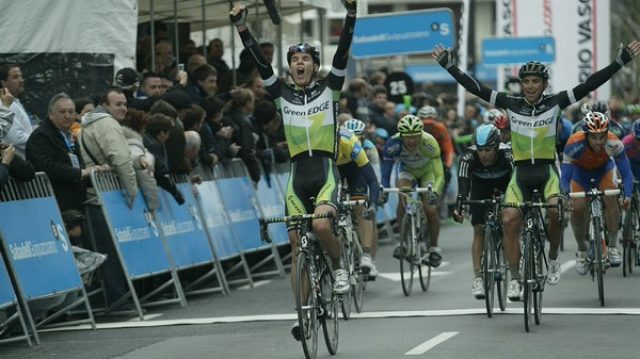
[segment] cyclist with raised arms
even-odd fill
[[[351,130],[353,127],[356,131],[361,123],[364,128],[364,123],[356,119],[350,119],[345,122],[345,128],[341,128],[339,132],[339,144],[338,157],[336,161],[341,178],[345,179],[348,185],[348,190],[352,198],[369,198],[368,208],[364,209],[364,205],[354,207],[357,223],[358,234],[362,245],[363,255],[360,262],[360,266],[367,275],[373,278],[377,277],[378,273],[372,258],[373,224],[372,218],[375,218],[376,207],[379,201],[379,183],[372,165],[359,139]]]
[[[597,112],[588,112],[583,121],[583,131],[573,134],[568,140],[564,150],[561,168],[561,184],[565,193],[589,191],[591,187],[590,181],[594,179],[598,190],[617,189],[615,172],[617,168],[622,177],[624,190],[624,198],[623,207],[628,209],[633,188],[633,177],[622,141],[614,134],[609,132],[610,122],[604,114]],[[588,198],[573,198],[569,207],[572,208],[570,220],[578,248],[576,255],[576,270],[581,275],[585,275],[587,271],[586,261],[587,253],[587,246],[585,239],[588,233],[589,217]],[[621,256],[617,246],[620,217],[620,213],[616,196],[607,196],[603,198],[606,228],[608,232],[608,257],[611,267],[619,266],[621,262]]]
[[[289,47],[287,58],[292,84],[288,84],[278,78],[262,52],[258,43],[246,25],[248,11],[245,5],[236,2],[229,14],[231,20],[235,25],[245,47],[251,54],[256,62],[258,71],[268,92],[282,115],[285,134],[291,158],[290,172],[285,199],[285,215],[298,215],[312,212],[316,214],[329,213],[335,216],[339,184],[338,171],[335,160],[337,153],[337,111],[339,104],[340,93],[344,80],[349,52],[355,26],[357,8],[355,0],[343,0],[347,13],[345,22],[333,60],[333,67],[324,81],[318,81],[314,79],[320,67],[320,57],[317,49],[305,43]],[[340,258],[342,245],[334,236],[331,220],[327,219],[313,220],[313,229],[319,239],[321,245],[331,258],[335,279],[333,291],[340,294],[348,293],[350,286],[348,273],[342,266]],[[288,233],[294,259],[296,255],[299,234],[292,225]],[[295,339],[300,340],[302,332],[296,323],[291,331]],[[291,274],[292,286],[295,287],[296,277],[295,259],[292,263]],[[315,197],[315,203],[310,202],[310,197]]]
[[[504,193],[511,178],[513,169],[511,147],[500,142],[500,132],[493,124],[485,124],[476,128],[472,137],[472,146],[466,149],[459,161],[458,180],[458,187],[459,193],[456,208],[453,213],[454,220],[463,224],[463,209],[461,203],[469,197],[473,200],[491,199],[495,192]],[[481,264],[483,249],[485,216],[488,209],[486,205],[474,204],[470,206],[471,223],[473,227],[472,257],[474,276],[472,287],[472,295],[477,299],[484,299],[485,295],[484,285],[481,268]]]
[[[438,239],[440,228],[440,221],[436,205],[438,196],[442,192],[444,185],[444,174],[439,145],[433,136],[423,131],[423,123],[416,115],[406,115],[397,124],[398,133],[389,139],[385,145],[383,152],[382,173],[382,187],[389,187],[391,173],[394,163],[398,162],[396,187],[410,187],[416,184],[420,187],[426,187],[431,183],[432,191],[432,196],[422,195],[422,203],[427,222],[429,241],[429,253],[423,262],[433,267],[438,267],[442,259],[441,250],[438,246]],[[397,217],[399,221],[404,217],[404,200],[401,195],[397,210]],[[394,251],[393,256],[398,259],[402,258],[401,248],[399,245]]]
[[[481,84],[475,79],[462,71],[456,66],[453,52],[439,44],[434,48],[433,57],[468,91],[495,106],[506,110],[511,122],[512,146],[515,169],[505,197],[505,203],[522,203],[531,199],[533,190],[537,189],[548,203],[552,205],[557,204],[560,191],[558,172],[555,164],[557,123],[561,110],[583,98],[610,79],[620,68],[632,60],[640,51],[640,42],[634,40],[626,47],[620,48],[614,61],[604,68],[594,73],[572,89],[549,95],[542,94],[548,84],[549,76],[547,66],[538,62],[528,62],[519,69],[522,91],[522,96],[511,96],[506,93],[493,90]],[[503,212],[504,240],[512,278],[519,278],[519,266],[520,252],[519,239],[522,227],[522,213],[516,208],[505,208]],[[548,284],[555,285],[560,281],[560,267],[558,252],[563,228],[558,217],[557,210],[550,208],[548,229],[550,242]],[[509,285],[508,297],[513,300],[520,300],[520,281],[512,279]]]

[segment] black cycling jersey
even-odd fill
[[[503,178],[510,178],[512,174],[513,169],[511,148],[505,144],[500,144],[497,153],[496,161],[491,165],[487,166],[483,166],[478,156],[476,146],[472,146],[466,149],[459,162],[458,181],[458,189],[459,195],[463,198],[467,198],[472,185],[479,181],[493,180]],[[504,192],[504,188],[499,189]]]

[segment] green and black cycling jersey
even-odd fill
[[[543,96],[534,104],[529,104],[523,96],[512,96],[504,92],[500,92],[490,89],[462,71],[456,66],[452,66],[447,70],[463,87],[473,94],[495,106],[506,110],[510,120],[513,156],[516,164],[523,163],[550,163],[554,161],[556,152],[557,123],[560,118],[561,110],[586,96],[610,79],[612,75],[623,66],[615,61],[588,77],[585,82],[579,84],[570,90],[562,91],[556,94]]]
[[[333,67],[325,79],[321,81],[313,81],[303,88],[287,84],[276,76],[273,70],[264,57],[257,43],[251,33],[247,30],[240,33],[244,45],[252,54],[257,64],[257,69],[264,82],[266,89],[273,99],[282,117],[287,142],[291,158],[295,161],[302,156],[312,156],[317,155],[335,157],[336,153],[337,135],[336,123],[341,89],[344,82],[349,50],[355,25],[355,17],[346,16],[345,23],[333,61]]]

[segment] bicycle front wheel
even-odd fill
[[[634,199],[630,210],[625,217],[625,221],[623,229],[623,276],[625,277],[633,272],[633,268],[636,264],[635,247],[635,241],[639,234],[638,221],[640,217],[639,211]]]
[[[350,293],[343,296],[337,295],[333,293],[333,286],[334,278],[328,266],[326,266],[321,276],[320,287],[321,296],[320,297],[320,301],[322,309],[322,315],[321,319],[326,347],[331,355],[336,355],[338,344],[338,308],[341,301],[340,297],[350,296]]]
[[[342,233],[341,238],[343,245],[342,258],[344,267],[346,268],[350,275],[350,280],[353,280],[355,275],[355,258],[354,249],[352,243],[349,243],[347,237]],[[340,305],[344,320],[349,320],[351,313],[351,295],[345,295],[341,297]]]
[[[299,252],[297,256],[296,281],[295,295],[298,318],[298,323],[302,335],[301,342],[306,359],[315,359],[317,354],[318,336],[319,321],[317,316],[318,304],[317,300],[318,296],[317,289],[314,283],[311,265],[305,252]]]
[[[533,296],[534,316],[536,325],[541,324],[542,312],[542,306],[544,290],[544,286],[546,278],[544,263],[545,263],[544,254],[544,245],[541,239],[537,237],[538,245],[534,245],[533,255],[535,260],[534,273],[536,281],[535,281],[533,289]]]
[[[432,267],[430,265],[426,265],[421,262],[422,257],[429,253],[421,253],[420,248],[423,248],[419,245],[416,245],[416,250],[418,253],[417,257],[418,261],[417,260],[419,279],[421,288],[423,292],[427,292],[429,288],[430,284]],[[420,233],[422,233],[422,237],[425,241],[428,238],[427,233],[427,228],[426,223],[420,227]]]
[[[527,231],[524,239],[523,270],[523,295],[524,323],[526,332],[530,332],[531,320],[531,316],[533,309],[533,288],[535,281],[533,269],[533,237],[532,233]]]
[[[485,295],[485,304],[487,315],[490,319],[492,317],[494,305],[495,286],[496,260],[494,245],[495,237],[495,233],[492,226],[485,226],[485,231],[482,262],[482,267]]]
[[[594,270],[597,284],[598,298],[602,307],[605,303],[604,291],[603,274],[605,269],[604,256],[604,249],[605,243],[602,234],[602,226],[599,218],[592,218],[593,232],[593,237],[591,242],[594,246]]]
[[[498,303],[501,311],[505,311],[507,302],[507,295],[509,279],[509,270],[505,255],[500,232],[498,232],[498,238],[501,238],[496,242],[495,249],[495,254],[497,270],[495,277],[495,283],[498,299]]]
[[[400,234],[400,247],[401,252],[400,269],[402,288],[405,296],[410,296],[412,289],[416,261],[420,258],[416,258],[415,237],[418,234],[413,232],[415,228],[412,224],[412,217],[406,214],[402,220]]]

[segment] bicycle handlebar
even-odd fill
[[[397,187],[383,188],[382,191],[386,193],[392,193],[390,192],[399,193],[410,193],[414,192],[419,193],[424,193],[428,192],[433,191],[432,186],[427,186],[429,187],[415,187],[417,188],[409,187]]]
[[[620,194],[622,190],[618,189],[612,189],[601,191],[597,189],[593,189],[588,191],[582,192],[573,192],[569,193],[569,197],[572,198],[581,198],[601,196],[616,196]]]
[[[360,199],[356,200],[350,200],[340,201],[339,204],[341,206],[348,207],[360,205],[367,205],[368,201],[365,199]]]

